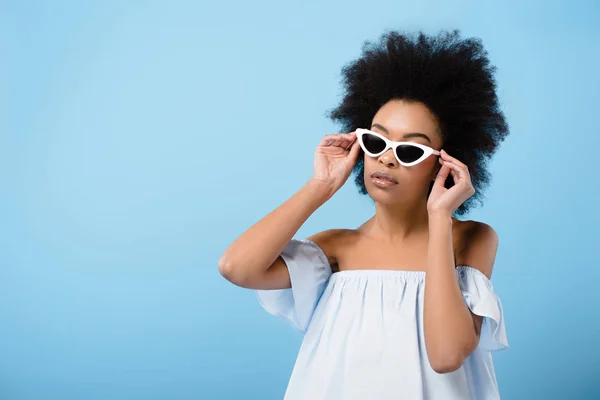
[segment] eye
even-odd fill
[[[401,145],[396,148],[396,151],[398,158],[407,163],[413,162],[419,159],[424,153],[422,149],[418,147],[409,145]]]
[[[380,153],[385,149],[386,145],[385,141],[378,137],[372,134],[367,133],[363,137],[363,141],[364,145],[369,152],[374,153]]]

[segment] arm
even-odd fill
[[[452,221],[448,215],[430,215],[429,224],[430,230],[424,304],[424,333],[427,351],[431,366],[438,373],[452,372],[460,367],[469,354],[473,352],[478,345],[483,317],[473,314],[464,301],[456,275],[452,242]],[[498,238],[496,233],[488,224],[478,223],[467,236],[467,243],[461,253],[462,264],[468,265],[478,269],[490,279],[498,246]]]
[[[279,255],[298,230],[310,216],[315,211],[331,197],[333,193],[329,187],[321,182],[310,180],[299,191],[277,208],[253,225],[240,236],[228,247],[219,260],[218,267],[220,274],[231,282],[242,287],[257,289],[274,289],[291,287],[291,283],[284,261]]]
[[[302,188],[284,203],[260,220],[241,235],[225,250],[218,263],[218,269],[222,276],[238,286],[255,289],[276,289],[291,288],[291,283],[287,266],[280,255],[286,246],[306,220],[346,182],[356,162],[360,148],[354,132],[342,134],[327,135],[323,138],[315,152],[314,175]],[[335,231],[326,231],[310,238],[319,244],[326,241]]]

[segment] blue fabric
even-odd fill
[[[289,270],[292,285],[290,289],[256,291],[257,298],[266,311],[283,319],[305,334],[285,395],[286,400],[322,400],[406,399],[483,400],[500,398],[495,375],[491,352],[508,348],[502,306],[489,279],[477,269],[467,266],[456,267],[457,277],[465,303],[473,313],[484,317],[479,345],[458,370],[440,375],[431,368],[427,357],[423,332],[424,271],[388,270],[347,270],[333,273],[324,252],[313,241],[292,239],[281,254]]]

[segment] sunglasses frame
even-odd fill
[[[383,154],[391,148],[393,151],[395,157],[400,164],[407,167],[415,165],[423,161],[428,157],[432,155],[440,155],[440,152],[428,146],[419,143],[402,141],[404,142],[395,142],[378,133],[368,129],[358,128],[356,131],[357,139],[363,151],[370,157],[378,157]],[[399,158],[396,151],[397,147],[402,145],[406,145],[420,148],[424,153],[420,158],[412,162],[408,163],[402,161]],[[386,144],[385,149],[378,153],[373,153],[367,150],[362,138],[366,134],[371,134],[383,140]]]

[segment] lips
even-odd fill
[[[381,171],[377,171],[371,174],[372,178],[381,180],[396,184],[399,182],[390,174]]]

